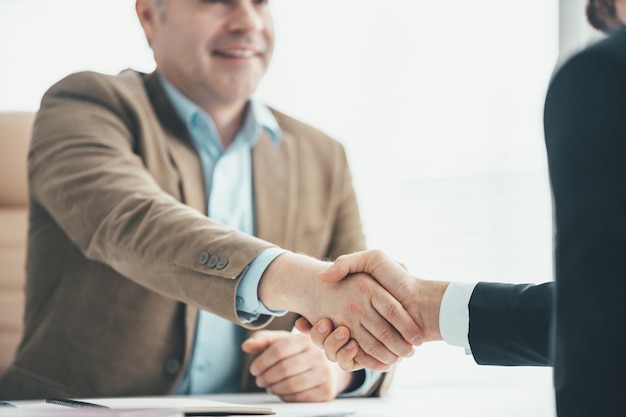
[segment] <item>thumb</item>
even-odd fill
[[[256,332],[242,343],[241,347],[243,351],[250,354],[254,354],[266,349],[282,336],[278,331],[258,331]]]
[[[343,255],[338,257],[329,268],[320,272],[320,277],[323,281],[330,282],[335,282],[340,280],[353,273],[364,272],[368,273],[369,265],[368,266],[369,256],[367,251],[363,251],[347,255]]]
[[[295,323],[295,328],[299,331],[304,334],[309,334],[311,329],[312,329],[312,325],[308,320],[303,317],[298,318]]]

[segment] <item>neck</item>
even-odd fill
[[[226,149],[233,142],[235,137],[243,124],[247,106],[245,102],[235,106],[203,106],[203,109],[210,115],[214,122],[218,134],[222,143],[223,149]]]
[[[200,107],[212,118],[224,150],[233,142],[236,135],[243,123],[248,103],[251,98],[222,99],[215,94],[211,94],[207,93],[201,89],[187,88],[190,87],[183,83],[176,82],[177,78],[168,76],[169,75],[157,68],[157,72],[190,100]]]

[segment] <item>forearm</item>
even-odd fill
[[[290,252],[286,252],[275,259],[267,268],[261,278],[258,289],[259,300],[270,310],[286,310],[299,313],[305,316],[314,314],[315,308],[315,301],[323,287],[330,287],[329,283],[322,283],[318,274],[330,264],[307,256]]]
[[[225,298],[234,300],[237,279],[256,255],[271,244],[225,227],[202,214],[199,207],[193,208],[178,200],[188,200],[193,192],[204,195],[201,187],[185,194],[180,187],[180,179],[169,161],[154,162],[155,155],[163,151],[161,143],[142,144],[152,156],[145,155],[136,150],[142,140],[134,136],[132,125],[112,110],[114,103],[98,103],[96,98],[85,99],[70,87],[60,86],[45,96],[34,128],[29,160],[29,185],[35,214],[39,216],[33,223],[34,228],[41,227],[41,240],[50,237],[52,228],[71,242],[84,258],[106,265],[127,278],[168,297],[203,308],[235,321],[234,309],[226,307]],[[200,259],[203,252],[216,256],[223,262],[218,267]]]

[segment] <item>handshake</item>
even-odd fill
[[[339,257],[320,274],[323,291],[310,290],[308,299],[317,299],[318,304],[312,307],[307,305],[290,308],[304,316],[295,323],[298,330],[309,334],[316,345],[324,349],[328,359],[338,363],[344,371],[353,371],[366,368],[378,371],[386,371],[401,358],[411,356],[414,348],[424,342],[442,339],[439,327],[439,314],[441,302],[449,282],[424,280],[411,275],[405,267],[378,250],[368,250]],[[320,294],[329,299],[319,300]],[[330,292],[324,285],[331,286]]]

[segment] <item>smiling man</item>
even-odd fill
[[[387,370],[418,343],[419,330],[397,301],[372,278],[322,284],[316,275],[329,264],[321,261],[366,248],[357,201],[343,147],[330,137],[251,98],[271,61],[275,34],[267,1],[136,0],[137,15],[154,54],[157,71],[147,75],[129,69],[115,76],[86,72],[70,75],[52,87],[44,96],[35,124],[29,157],[30,223],[28,240],[25,333],[13,364],[0,379],[0,397],[7,399],[230,392],[265,389],[287,401],[325,401],[340,395],[380,395],[386,375],[363,371],[345,372],[329,361],[307,336],[291,332],[297,312],[313,321],[327,316],[350,327],[363,348],[379,360],[377,370]],[[390,318],[377,311],[396,313]]]

